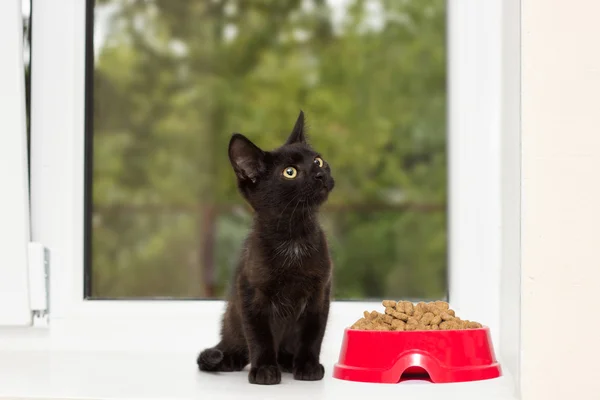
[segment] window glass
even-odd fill
[[[266,150],[281,145],[301,108],[307,114],[312,142],[332,166],[337,186],[320,216],[329,238],[335,269],[335,295],[336,299],[399,298],[444,298],[447,290],[446,151],[446,3],[442,0],[278,0],[149,1],[101,0],[89,2],[88,25],[87,189],[86,296],[93,298],[222,298],[225,293],[252,215],[236,191],[235,180],[226,152],[231,132],[241,132]]]

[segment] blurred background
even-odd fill
[[[93,298],[222,298],[226,293],[243,239],[253,216],[236,191],[235,179],[226,154],[231,132],[241,132],[265,149],[277,147],[286,139],[301,108],[306,112],[312,142],[330,164],[337,185],[320,218],[328,233],[335,269],[335,299],[445,298],[447,293],[446,42],[446,2],[441,0],[101,0],[87,2],[94,12],[89,14],[88,97],[89,180],[87,296]]]

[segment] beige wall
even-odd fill
[[[600,306],[600,0],[522,0],[522,367],[521,384],[523,400],[544,399],[600,400],[600,319],[596,311]]]

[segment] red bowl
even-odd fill
[[[423,377],[435,383],[443,383],[472,381],[496,378],[501,375],[501,368],[495,357],[489,329],[486,327],[478,329],[425,331],[369,331],[346,329],[338,362],[334,367],[333,378],[353,381],[383,383],[396,383],[414,376]]]

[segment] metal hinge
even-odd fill
[[[30,242],[28,246],[29,279],[30,307],[32,314],[33,326],[47,326],[50,309],[49,293],[50,269],[50,251],[40,243]]]

